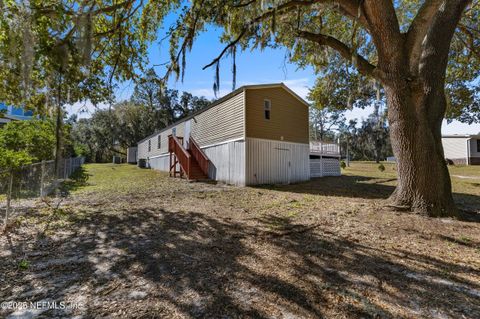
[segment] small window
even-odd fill
[[[477,152],[480,152],[480,139],[475,140],[477,141]]]
[[[161,147],[161,135],[158,135],[157,148],[160,149]]]
[[[151,140],[149,140],[148,143],[148,152],[151,152]]]
[[[266,120],[270,120],[271,106],[271,101],[266,99],[264,101],[264,117]]]

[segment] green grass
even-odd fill
[[[151,187],[155,184],[161,181],[161,176],[165,176],[167,174],[149,169],[140,169],[134,165],[124,164],[85,164],[84,168],[87,179],[82,187],[79,187],[72,190],[72,194],[75,194],[89,192],[112,193],[118,193],[141,192]]]

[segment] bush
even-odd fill
[[[385,170],[385,166],[382,164],[381,163],[378,167],[378,169],[380,172],[384,172]]]
[[[340,163],[340,167],[343,169],[347,168],[346,167],[346,165],[345,161],[342,160]]]
[[[446,163],[446,165],[454,165],[454,162],[450,159],[446,158],[448,159],[445,159]]]

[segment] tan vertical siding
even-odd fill
[[[210,145],[219,143],[243,137],[244,135],[244,92],[238,92],[240,93],[223,102],[207,110],[192,118],[191,123],[191,134],[200,146]]]
[[[282,87],[276,87],[272,88],[252,89],[246,89],[246,137],[259,138],[273,140],[284,141],[299,143],[309,143],[308,107]],[[265,98],[271,101],[270,121],[264,118],[264,102]]]

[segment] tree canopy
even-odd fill
[[[383,2],[351,0],[276,1],[198,0],[185,4],[179,1],[168,2],[170,8],[178,13],[179,19],[169,29],[171,63],[167,71],[181,77],[187,67],[186,54],[192,47],[197,36],[211,26],[221,27],[224,32],[220,40],[225,43],[225,49],[204,66],[214,68],[218,79],[218,71],[222,58],[229,56],[234,60],[237,50],[282,46],[288,48],[287,58],[301,67],[312,66],[317,74],[317,79],[312,97],[323,105],[340,108],[364,107],[371,104],[372,100],[383,98],[382,82],[385,76],[379,66],[378,50],[384,50],[371,32],[383,22],[389,23],[408,38],[406,45],[419,55],[422,38],[440,7],[445,6],[445,10],[453,10],[458,1],[442,1],[438,0],[420,1],[407,0]],[[479,116],[480,34],[480,3],[475,1],[466,8],[455,31],[449,53],[448,70],[446,75],[448,103],[447,117],[469,123],[480,120]],[[163,16],[164,3],[157,0],[150,0],[145,9],[143,17],[144,25],[156,26]],[[383,13],[382,19],[373,22],[373,16],[377,13]],[[219,82],[214,82],[214,90],[219,89]],[[235,77],[235,65],[233,71]]]
[[[71,104],[83,100],[89,100],[95,104],[111,98],[114,81],[132,78],[136,69],[141,69],[145,63],[146,39],[138,31],[138,26],[142,4],[132,0],[120,2],[110,1],[33,0],[29,1],[0,1],[0,96],[2,101],[10,104],[19,105],[35,111],[40,114],[49,114],[53,106]]]

